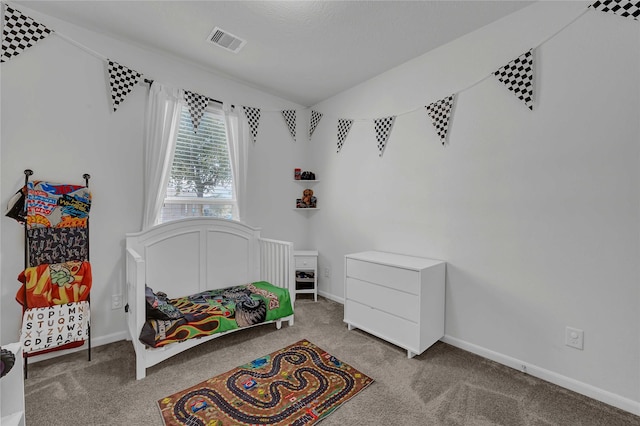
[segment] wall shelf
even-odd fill
[[[308,189],[312,191],[313,195],[312,199],[316,201],[314,202],[312,201],[311,204],[306,204],[315,206],[317,202],[317,198],[314,191],[310,188],[316,183],[320,180],[312,180],[294,179],[294,182],[302,184],[306,187],[304,190]],[[318,210],[317,207],[295,207],[296,210]],[[297,206],[299,202],[298,200],[302,199],[303,195],[300,192],[296,198],[296,206]],[[306,205],[303,202],[302,205]]]

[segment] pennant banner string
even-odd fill
[[[535,46],[530,49],[536,49],[555,37],[564,30],[580,18],[589,11],[589,7],[584,10],[569,22],[550,36],[546,38]],[[463,92],[468,90],[478,85],[488,79],[495,76],[492,71],[491,73],[470,85],[458,91],[457,93]]]
[[[107,62],[108,58],[99,53],[92,49],[74,40],[67,36],[56,31],[54,34],[58,36],[73,45],[81,49],[95,57],[102,60],[102,61]]]
[[[596,10],[607,13],[612,13],[623,17],[632,18],[637,21],[640,16],[640,2],[633,0],[599,0],[589,6]]]
[[[317,126],[323,115],[323,114],[320,113],[312,109],[311,113],[309,129],[309,140],[311,140],[314,131]]]
[[[184,90],[184,94],[186,103],[188,104],[194,130],[194,133],[196,133],[202,117],[209,103],[209,98],[194,92]]]
[[[52,31],[52,33],[70,43],[90,54],[93,56],[98,58],[105,62],[109,59],[105,56],[88,47],[65,35],[60,33],[56,30],[57,31]],[[10,4],[9,2],[4,4]]]
[[[296,140],[296,110],[282,110],[281,112],[287,126],[292,137],[295,142]]]
[[[592,9],[590,5],[589,5],[574,18],[551,35],[544,39],[531,49],[536,49],[555,37],[564,30]],[[495,76],[493,71],[480,79],[469,85],[455,92],[457,94],[468,90]],[[424,104],[415,108],[399,113],[393,115],[400,116],[410,114],[424,109]],[[351,119],[355,122],[373,122],[373,119],[361,118]],[[346,116],[343,113],[341,117]],[[520,54],[512,56],[516,57]],[[331,116],[330,114],[326,114],[327,116]],[[332,118],[338,118],[337,116]]]
[[[56,35],[73,45],[81,49],[95,57],[105,62],[110,61],[107,57],[79,42],[57,31],[51,30],[51,33]],[[586,8],[570,21],[552,34],[541,41],[538,45],[531,48],[532,49],[539,47],[555,37],[564,30],[591,10],[601,13],[604,12],[593,7],[593,4],[589,4]],[[493,71],[487,75],[471,84],[455,92],[457,94],[468,90],[478,85],[488,79],[494,76]],[[424,103],[412,109],[399,113],[393,114],[395,117],[414,113],[424,108]],[[372,122],[375,120],[368,118],[355,118],[351,122]],[[278,109],[270,110],[260,109],[264,113],[274,112],[281,113],[282,109]],[[210,98],[211,102],[222,103],[220,101]],[[307,110],[311,107],[306,107],[299,110]],[[3,2],[3,4],[12,4],[8,2]],[[331,114],[324,114],[329,116]],[[335,119],[340,118],[336,116]],[[344,114],[340,116],[344,117]]]
[[[83,44],[65,35],[56,31],[52,33],[73,45],[88,53],[97,58],[105,62],[110,61],[107,57],[94,50]],[[220,104],[223,104],[223,102],[219,100],[210,97],[206,97],[209,101]],[[140,83],[147,83],[149,84],[153,83],[153,79],[149,80],[140,80]],[[231,105],[232,109],[235,105]]]
[[[589,6],[569,22],[562,27],[554,33],[541,41],[535,48],[539,47],[554,38],[568,27],[578,20],[580,18],[585,14],[591,10],[591,6]]]
[[[113,110],[115,112],[120,105],[126,98],[136,84],[140,81],[142,74],[136,71],[109,59],[108,61],[109,85],[111,90],[111,94]]]
[[[59,37],[65,41],[86,52],[87,53],[104,62],[109,62],[109,58],[96,51],[72,38],[55,30],[51,30],[51,34]],[[153,79],[147,81],[146,79],[144,80],[140,80],[140,84],[148,83],[149,85],[153,83]],[[209,101],[220,104],[224,102],[208,97]],[[3,2],[4,5],[9,5],[12,3]],[[232,108],[236,105],[232,105],[231,104]]]
[[[19,10],[15,9],[8,5],[3,4],[2,11],[2,53],[0,58],[0,62],[3,63],[17,56],[54,32],[44,25],[23,14]]]

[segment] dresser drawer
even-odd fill
[[[296,256],[295,259],[295,268],[298,269],[315,269],[317,266],[317,258],[314,256]]]
[[[403,318],[415,323],[419,323],[419,298],[415,295],[403,292],[397,290],[363,281],[353,278],[347,278],[346,283],[346,298],[356,301],[360,303]]]
[[[345,300],[345,322],[381,338],[389,342],[418,353],[419,339],[419,328],[417,324],[372,308],[351,300]]]
[[[370,262],[347,258],[345,276],[373,283],[417,295],[419,294],[420,280],[420,275],[418,271],[384,265]]]

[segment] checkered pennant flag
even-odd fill
[[[451,114],[455,97],[455,93],[453,95],[430,104],[431,105],[426,106],[428,116],[430,117],[435,128],[441,140],[442,145],[445,145],[448,129]]]
[[[602,1],[597,1],[588,6],[596,10],[608,13],[612,13],[620,16],[632,18],[636,20],[640,17],[640,1],[620,0],[604,0]]]
[[[317,126],[323,115],[323,114],[313,110],[312,109],[311,114],[309,132],[309,140],[311,140],[313,134]]]
[[[0,62],[5,62],[12,58],[33,45],[53,32],[43,25],[24,15],[20,12],[5,4],[4,25],[2,40],[2,53]]]
[[[185,99],[188,105],[192,121],[194,128],[194,133],[197,133],[197,129],[199,125],[201,119],[209,102],[209,98],[205,96],[189,91],[185,91]]]
[[[395,120],[396,116],[392,116],[388,117],[374,120],[377,143],[379,153],[381,157],[386,146],[392,128]]]
[[[337,126],[337,135],[338,139],[337,144],[337,152],[340,151],[344,143],[352,125],[355,120],[349,119],[339,119]]]
[[[291,135],[294,141],[296,140],[296,110],[284,110],[282,111],[281,112],[283,117]]]
[[[521,100],[522,100],[529,109],[533,111],[533,56],[531,49],[493,73],[511,91]]]
[[[111,90],[111,95],[114,113],[120,105],[131,91],[134,85],[138,83],[142,75],[136,71],[128,68],[113,61],[108,60],[109,81]]]
[[[243,106],[243,109],[247,118],[251,131],[254,143],[256,142],[261,111],[259,108],[250,107],[246,106]]]

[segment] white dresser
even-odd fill
[[[345,307],[344,319],[349,329],[358,328],[407,350],[409,358],[422,353],[444,335],[445,285],[445,261],[374,251],[357,253],[345,255]]]

